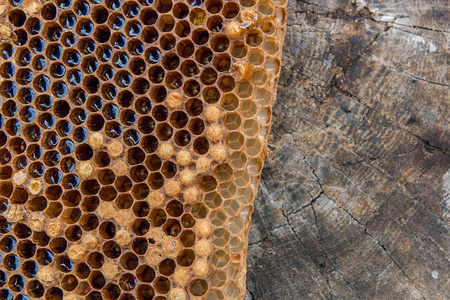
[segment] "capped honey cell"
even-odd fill
[[[269,0],[222,1],[214,0],[180,2],[172,0],[48,0],[12,0],[0,4],[0,232],[0,282],[2,299],[117,299],[124,300],[243,299],[245,293],[246,255],[251,213],[264,158],[281,61],[281,52],[286,20],[285,5]]]

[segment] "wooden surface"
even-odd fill
[[[450,107],[450,1],[424,0],[332,1],[328,0],[294,1],[289,2],[288,28],[284,48],[284,65],[279,85],[278,98],[273,111],[273,126],[259,192],[255,205],[248,257],[248,299],[450,299],[450,170],[450,136],[449,129]]]

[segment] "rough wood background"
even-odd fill
[[[289,3],[288,27],[284,48],[284,65],[273,115],[273,124],[268,153],[253,217],[248,258],[248,299],[450,299],[450,131],[450,1],[446,0],[314,0],[308,1],[294,0]]]

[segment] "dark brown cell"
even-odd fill
[[[188,37],[191,31],[190,24],[186,20],[182,20],[182,21],[177,22],[175,29],[175,33],[181,38],[183,38]]]
[[[170,276],[174,273],[176,266],[176,264],[174,260],[170,259],[165,259],[160,263],[158,268],[160,273],[161,274],[165,276]]]
[[[165,294],[166,294],[169,292],[171,285],[170,286],[170,282],[167,277],[160,276],[155,279],[153,285],[155,289],[158,293]]]
[[[155,271],[150,266],[144,265],[143,266],[139,266],[136,272],[137,277],[140,282],[149,283],[153,281],[155,277]]]
[[[226,19],[230,19],[236,17],[240,10],[239,4],[238,4],[235,2],[228,2],[223,6],[222,13]]]
[[[217,16],[211,16],[207,21],[207,25],[208,29],[212,32],[219,32],[222,30],[223,26],[223,20],[220,16],[216,15]]]
[[[163,229],[167,235],[169,235],[175,237],[179,235],[181,231],[181,225],[179,221],[175,219],[170,219],[164,224]]]
[[[194,251],[190,249],[185,249],[187,250],[183,250],[179,255],[178,254],[177,261],[180,266],[185,266],[183,267],[189,266],[193,263],[195,259],[195,255]]]
[[[137,285],[137,281],[136,277],[133,274],[129,273],[125,273],[127,274],[123,274],[119,279],[119,284],[120,288],[124,291],[129,291],[133,290],[136,286]]]
[[[208,285],[206,281],[201,279],[195,279],[191,284],[189,288],[189,291],[195,296],[201,296],[205,294],[208,289]]]
[[[164,210],[160,209],[152,209],[151,213],[150,211],[149,219],[152,226],[157,227],[161,226],[162,225],[166,222],[167,216],[166,218],[166,213]]]

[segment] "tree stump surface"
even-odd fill
[[[449,130],[450,106],[450,2],[446,0],[367,0],[344,1],[340,0],[293,0],[288,5],[288,21],[277,101],[273,109],[273,125],[249,238],[247,299],[450,299],[450,135]]]

